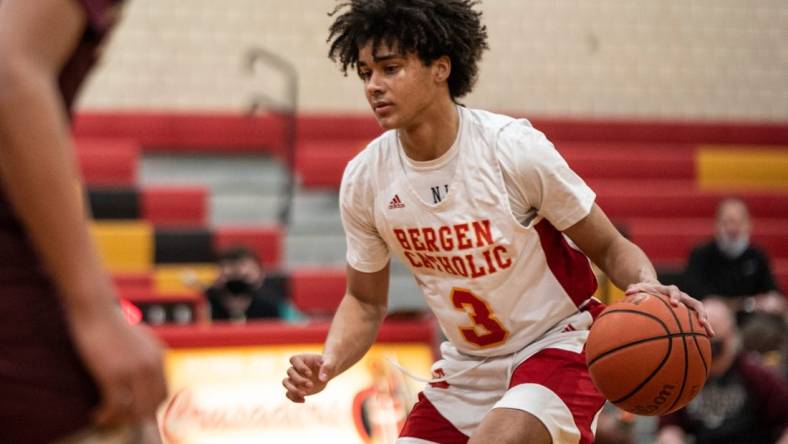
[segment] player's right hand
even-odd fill
[[[330,379],[335,376],[334,364],[326,360],[321,355],[315,354],[300,354],[291,357],[290,360],[291,367],[287,369],[287,376],[282,383],[286,390],[286,397],[292,401],[298,403],[306,402],[304,397],[318,393],[324,389]]]
[[[143,420],[154,416],[159,406],[166,396],[167,391],[162,362],[162,353],[160,344],[148,330],[140,326],[130,326],[117,309],[100,317],[95,316],[72,318],[72,329],[76,346],[87,368],[94,378],[99,389],[101,397],[98,408],[95,413],[95,420],[98,425],[113,425],[125,423],[138,423]]]

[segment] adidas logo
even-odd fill
[[[393,199],[391,201],[388,208],[390,209],[403,208],[405,207],[405,205],[401,200],[398,195],[395,195]]]

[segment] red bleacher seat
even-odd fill
[[[142,218],[156,225],[181,226],[201,226],[206,224],[208,207],[208,192],[204,187],[198,186],[150,186],[143,189],[141,194]]]
[[[592,179],[587,182],[598,195],[598,202],[612,220],[621,219],[650,217],[661,218],[706,218],[711,220],[721,199],[731,196],[740,197],[746,202],[753,217],[757,219],[766,218],[788,218],[788,201],[782,193],[747,191],[740,192],[720,190],[709,191],[699,190],[692,181],[617,179]]]
[[[75,134],[81,137],[135,137],[148,149],[182,149],[187,147],[206,148],[226,147],[230,140],[232,149],[240,145],[261,146],[263,140],[278,146],[282,133],[280,120],[272,115],[253,117],[244,114],[214,113],[135,113],[131,112],[97,113],[78,113],[75,119]],[[660,120],[656,121],[582,119],[527,116],[536,128],[543,132],[552,140],[561,143],[569,141],[604,142],[697,144],[702,143],[781,145],[788,141],[788,125],[783,123],[731,122],[696,122]],[[332,140],[349,137],[370,140],[382,132],[378,123],[366,113],[339,114],[333,111],[329,113],[298,113],[298,140]]]
[[[84,182],[89,185],[115,186],[121,185],[126,186],[135,184],[137,180],[138,164],[140,149],[135,141],[120,139],[94,139],[75,139],[75,149],[80,170]]]
[[[214,231],[214,247],[217,250],[235,245],[244,245],[256,252],[265,266],[270,267],[278,268],[280,264],[282,253],[282,243],[283,231],[281,227],[277,226],[256,226],[254,227],[217,227]]]
[[[189,113],[124,112],[120,113],[80,113],[75,120],[74,133],[81,137],[123,137],[137,139],[146,152],[214,152],[219,151],[241,153],[269,152],[275,155],[282,155],[284,132],[284,123],[282,119],[273,115],[260,116],[243,114],[217,113]]]
[[[301,268],[291,271],[289,280],[291,300],[300,311],[312,315],[329,315],[334,313],[345,293],[346,285],[345,268]]]
[[[584,179],[599,178],[665,179],[683,179],[687,180],[695,178],[695,147],[687,145],[625,144],[603,143],[587,143],[572,142],[559,144],[557,148],[573,170]]]
[[[149,289],[153,287],[153,277],[150,273],[146,273],[114,273],[112,277],[116,287],[120,289]]]
[[[634,242],[639,245],[654,262],[664,265],[684,266],[693,247],[712,238],[714,229],[712,219],[697,218],[689,219],[680,219],[663,218],[659,219],[629,219],[623,225]],[[752,238],[753,243],[766,250],[770,257],[775,259],[784,258],[788,259],[788,226],[783,219],[759,219],[754,221]]]
[[[537,117],[528,117],[535,127],[546,134],[552,141],[586,141],[590,142],[661,143],[693,144],[708,143],[779,145],[788,140],[788,126],[782,123],[735,122],[693,122],[676,120],[642,121],[627,119],[616,120],[557,118],[541,118]]]
[[[329,141],[305,143],[299,145],[296,157],[295,169],[300,178],[301,184],[306,187],[321,188],[339,188],[343,172],[346,165],[357,153],[361,151],[368,141],[356,140],[341,140],[339,141]]]

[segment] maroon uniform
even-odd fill
[[[78,357],[71,340],[60,300],[52,282],[43,269],[20,223],[13,212],[1,187],[0,190],[0,443],[43,443],[64,437],[88,425],[91,413],[98,401],[97,389]],[[97,49],[112,23],[114,0],[79,0],[86,13],[87,25],[82,39],[60,74],[60,87],[64,103],[70,108],[77,90],[96,59]]]

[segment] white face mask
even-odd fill
[[[745,235],[734,239],[732,239],[722,236],[717,236],[717,245],[721,252],[730,259],[734,259],[740,256],[749,246],[749,236]]]

